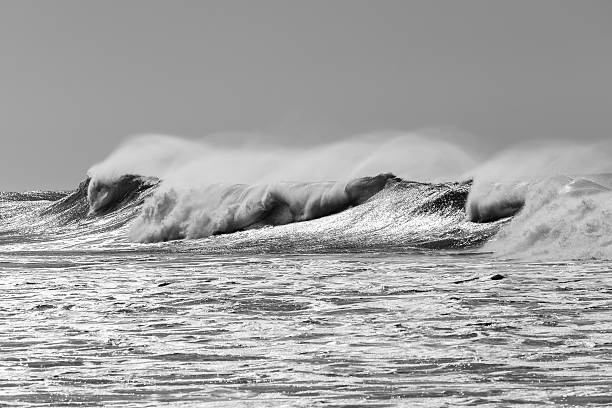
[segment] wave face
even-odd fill
[[[113,183],[110,193],[104,195],[103,203],[98,212],[94,210],[97,206],[91,204],[88,192],[91,186],[91,179],[87,178],[72,192],[54,192],[4,193],[0,195],[0,245],[4,245],[7,250],[98,249],[122,249],[131,247],[127,237],[129,225],[137,215],[146,198],[158,183],[158,179],[135,176],[123,176]]]
[[[322,252],[329,251],[427,249],[456,249],[477,247],[494,235],[505,221],[482,224],[469,222],[465,215],[465,205],[471,182],[432,184],[390,179],[382,190],[363,203],[332,215],[305,222],[288,224],[279,227],[255,229],[238,233],[208,238],[206,244],[219,250],[292,251]]]
[[[405,181],[388,173],[375,176],[357,178],[346,183],[328,182],[306,183],[276,183],[265,185],[219,185],[181,190],[164,188],[157,179],[130,175],[121,177],[113,183],[102,183],[86,179],[74,192],[35,200],[1,200],[5,220],[2,231],[3,243],[15,250],[82,248],[145,248],[140,244],[188,239],[169,243],[171,249],[178,247],[216,251],[262,251],[291,250],[304,252],[331,250],[372,250],[390,248],[421,248],[444,249],[473,247],[483,243],[499,229],[500,223],[477,224],[466,220],[464,209],[471,183],[422,183]],[[12,206],[15,210],[9,214],[6,208]]]

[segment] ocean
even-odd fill
[[[336,183],[287,183],[264,188],[236,185],[193,190],[164,189],[157,178],[126,175],[107,183],[86,178],[75,191],[0,193],[0,351],[0,404],[8,406],[211,406],[314,406],[337,407],[362,406],[610,406],[612,402],[612,277],[606,185],[598,177],[546,180],[558,193],[543,195],[541,186],[529,189],[547,200],[517,202],[515,184],[508,199],[479,204],[469,200],[473,182],[420,183],[385,174],[357,179],[339,188]]]

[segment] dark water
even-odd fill
[[[207,255],[191,251],[105,251],[0,252],[0,403],[10,406],[364,406],[584,406],[612,406],[612,263],[603,261],[554,263],[536,263],[496,260],[489,254],[470,252],[423,251],[384,253]]]

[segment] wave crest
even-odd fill
[[[276,183],[265,185],[249,185],[239,184],[231,185],[217,184],[193,189],[161,188],[145,204],[139,217],[135,220],[130,235],[131,239],[138,242],[155,242],[187,238],[191,239],[265,226],[279,225],[315,219],[336,213],[365,202],[385,187],[388,181],[396,179],[393,174],[382,174],[372,177],[362,177],[345,184],[337,182],[299,183]]]

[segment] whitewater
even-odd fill
[[[0,192],[0,267],[4,297],[0,302],[3,321],[0,402],[18,406],[395,406],[518,405],[605,406],[612,403],[612,315],[612,220],[612,144],[605,141],[588,145],[540,142],[511,148],[484,158],[445,139],[414,133],[387,132],[360,136],[320,146],[299,148],[254,144],[227,145],[211,139],[195,140],[149,134],[128,139],[105,159],[91,167],[73,191]]]

